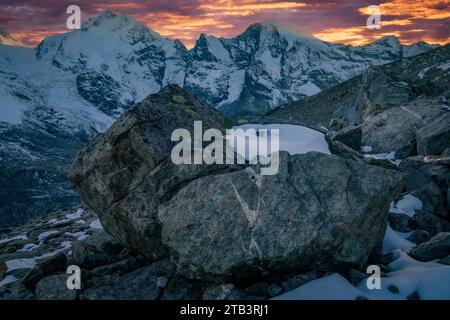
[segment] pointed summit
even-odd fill
[[[15,46],[24,46],[24,44],[16,38],[7,32],[3,30],[0,29],[0,44]]]
[[[290,24],[281,22],[276,20],[266,20],[260,23],[263,27],[267,28],[269,27],[274,28],[282,35],[286,37],[300,37],[315,38],[313,34],[307,30],[307,28]]]

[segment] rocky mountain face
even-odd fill
[[[192,50],[194,68],[188,73],[184,87],[204,101],[229,115],[260,115],[282,104],[315,94],[365,71],[369,66],[382,64],[427,51],[433,47],[424,43],[407,46],[401,45],[396,37],[386,37],[367,46],[357,47],[328,43],[320,40],[309,34],[300,33],[293,28],[275,21],[267,21],[251,25],[243,34],[231,39],[225,39],[202,35]]]
[[[16,38],[7,32],[3,30],[0,29],[0,44],[6,45],[17,46],[23,46],[24,44]]]
[[[33,215],[74,205],[78,200],[67,182],[66,176],[69,165],[79,148],[98,133],[103,132],[127,109],[169,84],[179,84],[199,99],[230,115],[261,114],[280,104],[311,95],[360,73],[371,65],[384,63],[428,50],[433,47],[424,43],[403,47],[395,37],[388,37],[363,48],[326,43],[274,21],[268,21],[250,26],[244,33],[232,39],[220,39],[202,34],[193,50],[188,51],[181,42],[166,39],[127,16],[105,12],[93,18],[76,31],[49,37],[34,49],[23,47],[0,45],[0,91],[2,98],[0,106],[0,180],[2,187],[0,194],[0,227],[24,222]],[[3,32],[2,39],[11,39]]]

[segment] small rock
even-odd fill
[[[437,259],[447,257],[450,253],[450,232],[443,232],[438,234],[432,238],[427,242],[421,244],[413,249],[410,253],[411,256],[416,259],[422,261],[429,261]]]
[[[408,296],[407,295],[407,300],[420,300],[420,296],[419,295],[416,291],[413,293]]]
[[[399,293],[399,289],[395,286],[393,285],[389,285],[387,288],[389,291],[395,294],[398,294]]]
[[[420,189],[413,192],[412,195],[418,198],[422,201],[423,206],[423,210],[431,214],[444,217],[446,216],[445,201],[445,197],[444,195],[436,184],[433,182],[428,184]]]
[[[92,300],[157,300],[161,293],[161,290],[158,286],[158,276],[154,266],[150,265],[119,277],[119,278],[112,276],[110,283],[93,287],[86,290],[80,297],[81,299]]]
[[[10,288],[5,292],[3,294],[0,299],[3,300],[35,300],[35,295],[23,285],[19,283],[16,283]]]
[[[274,297],[279,295],[283,292],[283,288],[276,284],[270,284],[267,290],[269,297]]]
[[[416,131],[417,148],[418,154],[427,155],[438,155],[443,153],[446,149],[450,147],[450,114],[444,114],[443,116],[429,123],[425,126],[421,128]]]
[[[388,265],[392,262],[394,261],[394,257],[393,253],[389,252],[391,253],[383,254],[385,255],[381,256],[379,263],[386,266]]]
[[[303,274],[299,274],[295,276],[282,283],[282,287],[284,292],[287,292],[299,287],[304,284],[310,281],[311,280],[309,276]]]
[[[230,284],[226,284],[218,285],[214,284],[207,286],[203,294],[203,300],[241,300],[245,298],[245,295],[243,291],[236,288],[233,284],[229,283]]]
[[[87,244],[74,244],[72,250],[73,252],[72,256],[74,264],[75,264],[82,268],[91,269],[97,266],[110,263],[114,261],[114,257],[110,256],[105,253],[98,250],[95,246]]]
[[[39,282],[39,280],[48,275],[57,272],[62,271],[66,268],[67,258],[64,253],[59,253],[54,256],[47,258],[43,260],[39,261],[37,265],[27,273],[22,281],[26,288],[30,289],[34,289],[35,285]]]
[[[42,278],[36,285],[36,298],[39,300],[75,300],[80,292],[80,290],[73,289],[75,290],[68,289],[67,285],[68,275],[65,273],[61,273],[59,274],[52,275]]]
[[[158,277],[157,280],[157,287],[161,289],[165,288],[168,282],[168,279],[169,278],[161,276],[163,277]]]
[[[330,135],[330,139],[334,141],[338,141],[355,150],[359,151],[361,148],[362,133],[362,129],[361,126],[351,126],[332,133]]]
[[[268,286],[269,286],[266,282],[262,281],[253,284],[245,288],[245,293],[249,296],[267,296]]]
[[[403,232],[403,233],[408,231],[408,226],[410,218],[408,215],[404,214],[393,213],[389,213],[389,223],[392,229],[399,232]]]
[[[1,260],[0,261],[0,279],[1,281],[4,277],[7,271],[7,266],[5,262]]]
[[[349,278],[350,282],[354,285],[356,285],[369,276],[368,274],[360,271],[359,270],[351,269],[349,272]]]
[[[427,231],[432,236],[437,234],[441,232],[450,232],[450,223],[445,220],[422,210],[414,215],[410,221],[409,226],[410,229],[419,229]]]
[[[418,230],[414,230],[407,239],[408,240],[414,243],[419,244],[429,241],[431,237],[429,233],[428,232],[423,230],[417,229]]]
[[[444,264],[446,265],[450,265],[450,255],[446,256],[446,257],[439,260],[438,263]]]
[[[161,300],[198,300],[202,298],[202,294],[200,285],[196,281],[191,281],[185,278],[178,274],[176,274],[169,282],[165,290]]]

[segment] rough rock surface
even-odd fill
[[[447,112],[444,116],[437,119],[431,122],[424,127],[420,128],[416,133],[417,139],[417,150],[418,154],[427,155],[439,155],[443,153],[446,149],[450,147],[450,113]]]
[[[176,129],[193,129],[194,120],[202,120],[204,130],[211,128],[224,129],[224,121],[221,115],[213,109],[201,104],[183,90],[177,86],[169,86],[157,94],[150,96],[119,118],[108,131],[89,143],[77,156],[69,174],[69,178],[82,199],[87,204],[98,214],[106,231],[113,235],[130,248],[153,258],[160,258],[166,256],[167,252],[161,242],[160,225],[157,218],[156,208],[166,198],[170,198],[179,186],[199,176],[205,175],[215,170],[215,166],[178,166],[173,164],[170,158],[172,148],[176,143],[171,141],[171,134]]]
[[[429,261],[437,259],[447,257],[450,253],[450,232],[443,232],[438,234],[432,238],[428,241],[421,244],[412,250],[411,255],[414,258],[421,261]]]
[[[163,241],[169,248],[180,272],[188,277],[200,279],[242,279],[266,273],[280,273],[312,268],[336,269],[350,265],[361,266],[384,235],[387,218],[386,212],[393,195],[399,193],[402,187],[402,176],[393,171],[318,153],[292,156],[281,151],[280,173],[273,176],[258,176],[252,168],[236,172],[200,178],[187,185],[159,209],[159,217],[161,221]],[[201,192],[203,197],[196,197]]]

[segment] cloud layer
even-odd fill
[[[368,43],[383,36],[392,34],[398,36],[403,43],[413,43],[421,40],[441,44],[449,42],[450,32],[450,0],[384,0],[378,2],[361,0],[320,0],[316,1],[298,0],[273,1],[265,0],[136,0],[101,0],[95,3],[90,0],[0,0],[0,27],[14,35],[28,45],[33,46],[37,44],[47,35],[68,31],[65,26],[67,16],[66,9],[69,5],[76,4],[81,7],[83,21],[103,10],[128,14],[165,36],[182,40],[188,47],[192,47],[201,32],[221,37],[232,37],[242,32],[249,24],[269,19],[273,19],[298,26],[308,30],[316,36],[327,41],[358,45]],[[370,30],[366,27],[367,7],[373,4],[379,4],[381,9],[381,29]]]

